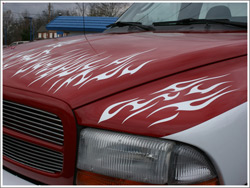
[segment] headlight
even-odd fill
[[[153,184],[193,184],[199,182],[203,182],[215,178],[216,174],[211,164],[203,153],[192,147],[172,141],[162,139],[118,133],[108,131],[88,128],[82,130],[80,134],[79,151],[77,165],[78,169],[103,175],[122,179]],[[82,178],[80,182],[84,181]]]

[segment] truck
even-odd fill
[[[108,26],[104,33],[58,38],[34,42],[3,49],[3,112],[3,130],[2,134],[3,172],[39,185],[248,185],[248,148],[247,51],[247,2],[228,3],[224,2],[200,3],[166,3],[158,3],[134,3],[115,23]]]

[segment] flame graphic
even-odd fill
[[[100,118],[98,123],[111,119],[115,116],[125,108],[129,106],[133,108],[129,111],[131,114],[123,120],[122,124],[134,116],[144,111],[152,109],[158,104],[162,104],[162,106],[155,110],[151,110],[151,112],[145,119],[165,109],[172,107],[176,107],[176,113],[171,116],[165,116],[167,117],[154,122],[147,127],[153,126],[157,124],[166,122],[170,121],[174,119],[183,111],[196,111],[204,108],[218,98],[228,93],[229,93],[234,91],[238,89],[228,89],[233,85],[229,85],[230,81],[226,81],[220,82],[209,87],[205,89],[198,89],[201,85],[210,80],[215,80],[224,77],[228,76],[230,74],[225,74],[227,75],[223,75],[215,77],[208,77],[208,76],[192,80],[180,82],[173,84],[162,89],[158,91],[151,93],[149,96],[158,95],[149,100],[137,98],[132,99],[116,103],[112,105],[105,109]],[[184,95],[196,94],[194,93],[205,94],[211,91],[211,94],[190,100],[174,103],[170,103],[180,95],[180,93],[185,91],[188,93]],[[203,102],[196,105],[192,105],[196,102]],[[218,90],[218,86],[223,86],[223,88]]]
[[[31,74],[35,75],[34,80],[27,85],[30,86],[40,80],[43,81],[41,87],[49,83],[50,87],[48,91],[52,91],[55,93],[64,86],[71,86],[80,88],[91,81],[100,81],[114,77],[118,78],[128,74],[134,74],[147,64],[155,60],[156,59],[150,59],[135,67],[134,63],[137,59],[136,58],[141,55],[156,49],[151,49],[144,51],[131,54],[114,60],[110,55],[105,56],[105,52],[94,55],[90,55],[88,51],[81,48],[66,52],[61,56],[54,57],[53,49],[78,42],[83,39],[81,39],[64,42],[60,42],[42,47],[37,50],[31,49],[31,50],[18,53],[12,52],[14,53],[4,54],[4,59],[3,70],[5,70],[15,66],[21,66],[12,77],[18,76],[22,78]]]

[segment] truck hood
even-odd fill
[[[103,34],[87,35],[88,40],[83,36],[66,37],[64,38],[39,41],[7,48],[3,52],[3,85],[9,87],[25,90],[53,97],[61,100],[70,105],[73,109],[105,97],[151,81],[157,79],[189,69],[247,54],[247,33],[158,33],[146,32],[144,33],[122,34]]]

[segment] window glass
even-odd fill
[[[203,18],[204,19],[207,13],[212,7],[219,6],[223,6],[228,7],[231,13],[232,17],[241,16],[246,16],[247,14],[247,7],[245,3],[215,3],[217,4],[213,3],[203,3],[203,5],[201,9],[201,13],[199,17],[201,19]]]
[[[136,3],[123,15],[122,15],[118,21],[125,22],[140,22],[145,25],[150,25],[154,22],[174,21],[184,19],[190,18],[201,19],[228,19],[232,21],[247,22],[247,3]]]

